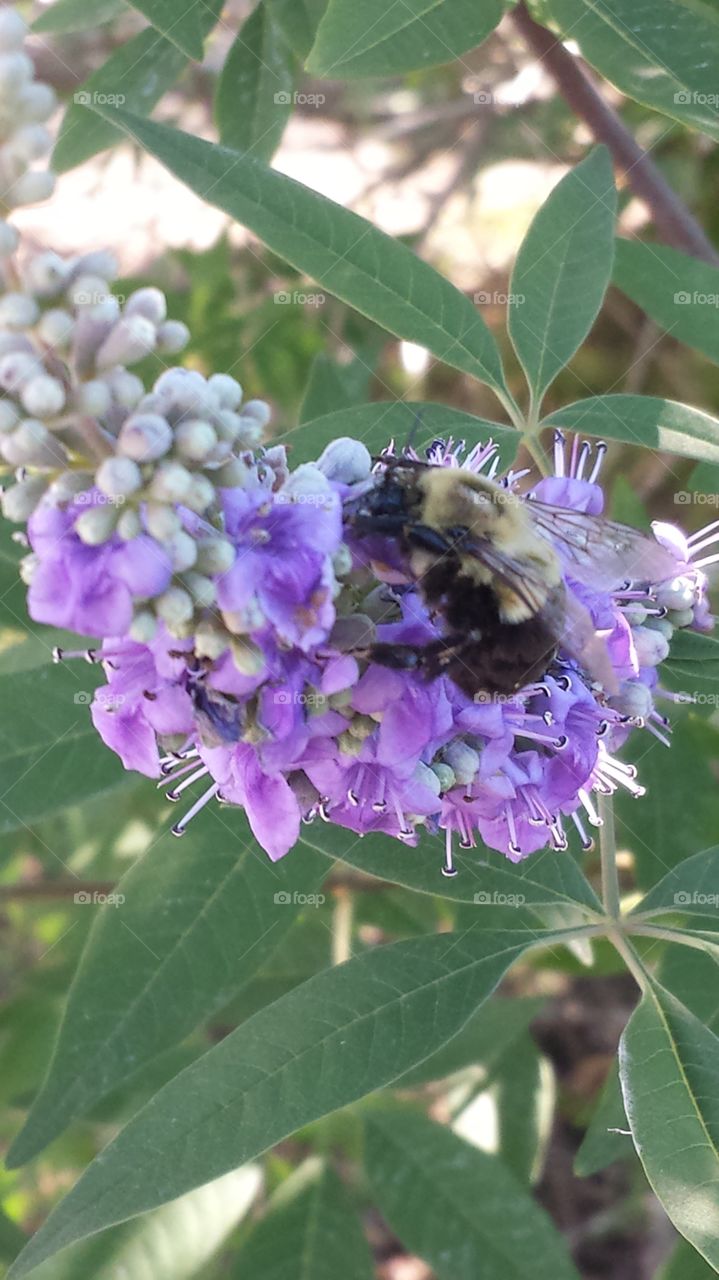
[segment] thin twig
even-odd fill
[[[667,244],[714,265],[719,265],[719,255],[690,211],[665,180],[656,166],[601,95],[587,71],[551,32],[533,20],[523,1],[513,11],[512,16],[515,26],[554,79],[563,97],[572,109],[589,127],[597,140],[607,145],[619,170],[623,172],[631,189],[648,207],[658,231]]]

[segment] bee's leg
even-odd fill
[[[421,523],[411,523],[405,527],[405,536],[408,543],[416,548],[442,554],[452,551],[452,544],[441,532]]]
[[[374,643],[358,655],[389,668],[400,670],[412,670],[419,671],[423,669],[423,657],[426,646],[419,646],[384,643]]]

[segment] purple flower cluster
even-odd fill
[[[171,801],[194,793],[174,832],[181,835],[195,814],[212,799],[244,808],[257,841],[275,861],[297,842],[301,822],[327,821],[364,835],[380,831],[413,845],[422,829],[445,834],[445,873],[453,874],[452,845],[468,848],[482,842],[516,861],[546,846],[565,850],[571,828],[589,846],[588,827],[600,823],[594,799],[622,787],[641,795],[634,771],[614,754],[637,725],[663,739],[666,723],[654,704],[662,695],[657,673],[675,626],[707,627],[705,557],[692,561],[719,534],[713,529],[688,541],[671,526],[656,526],[655,535],[672,554],[677,570],[665,583],[624,582],[613,593],[591,589],[566,575],[566,581],[602,636],[617,682],[610,695],[562,651],[543,678],[512,696],[470,698],[446,677],[427,681],[414,671],[394,670],[369,659],[364,634],[383,644],[424,644],[441,636],[441,618],[430,615],[414,585],[379,582],[343,524],[343,503],[370,475],[371,459],[358,441],[336,441],[317,461],[289,472],[282,447],[244,456],[241,483],[218,489],[218,506],[200,515],[175,504],[184,533],[200,542],[209,530],[231,546],[232,554],[212,572],[212,605],[194,617],[191,630],[169,629],[161,619],[145,643],[128,637],[126,624],[138,602],[173,589],[163,547],[144,534],[127,543],[114,536],[97,548],[84,545],[74,534],[75,502],[55,504],[46,495],[30,520],[29,533],[37,562],[29,595],[31,615],[40,620],[67,620],[86,634],[107,636],[98,655],[108,676],[91,707],[95,728],[128,768],[166,780]],[[569,456],[557,437],[554,474],[524,494],[575,512],[601,513],[604,495],[596,480],[603,451],[575,441]],[[427,457],[435,466],[470,467],[516,490],[521,473],[498,477],[497,451],[490,441],[460,461],[462,451],[437,441]]]

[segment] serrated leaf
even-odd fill
[[[607,438],[704,461],[719,462],[719,421],[703,411],[674,401],[648,396],[614,394],[588,398],[552,412],[542,424]]]
[[[673,868],[655,885],[648,892],[630,914],[643,916],[667,913],[707,916],[719,908],[719,846],[698,853]]]
[[[649,1182],[675,1227],[715,1268],[719,1270],[719,1039],[670,993],[648,977],[646,992],[623,1034],[619,1051],[620,1073],[624,1103],[632,1134]]]
[[[676,339],[702,352],[712,360],[719,361],[719,268],[665,246],[620,238],[616,243],[613,282],[650,316],[659,326]]]
[[[253,1016],[158,1092],[92,1164],[16,1261],[12,1273],[16,1278],[74,1241],[168,1201],[250,1159],[302,1127],[390,1083],[441,1046],[462,1027],[529,943],[526,933],[468,931],[464,934],[435,935],[374,949],[313,978]]]
[[[624,1107],[617,1066],[615,1061],[611,1067],[588,1126],[574,1160],[574,1172],[579,1177],[587,1177],[605,1168],[610,1164],[631,1154],[633,1150]]]
[[[70,805],[124,784],[128,779],[117,758],[99,746],[98,736],[90,718],[88,704],[100,676],[85,666],[75,669],[68,665],[58,667],[47,665],[34,670],[0,677],[0,699],[3,709],[0,731],[0,832],[35,822]]]
[[[290,51],[266,4],[261,2],[242,26],[225,60],[216,90],[215,111],[221,141],[223,145],[254,154],[258,158],[269,161],[279,144],[286,124],[292,112],[294,80],[293,61]]]
[[[496,28],[506,8],[505,0],[482,0],[481,5],[472,0],[404,0],[400,5],[387,5],[386,0],[368,0],[361,9],[351,0],[330,0],[306,63],[309,72],[322,77],[343,78],[391,75],[448,62],[479,44]]]
[[[38,33],[63,35],[85,30],[90,26],[98,26],[113,19],[126,10],[127,6],[124,0],[55,0],[55,2],[42,12],[32,24],[32,31]]]
[[[282,30],[290,46],[299,57],[304,60],[313,44],[318,25],[326,7],[327,0],[265,0],[271,13]]]
[[[564,37],[577,42],[584,58],[621,91],[637,101],[719,139],[719,123],[712,70],[719,59],[719,16],[710,6],[688,0],[534,0],[532,5],[541,20],[556,23]]]
[[[367,1114],[366,1167],[380,1211],[408,1249],[428,1261],[440,1280],[525,1280],[530,1275],[539,1280],[579,1280],[562,1240],[545,1213],[499,1158],[480,1151],[423,1115],[399,1110]]]
[[[253,157],[223,148],[162,125],[140,119],[128,111],[95,106],[100,115],[123,129],[195,192],[251,229],[275,252],[356,309],[396,335],[424,345],[441,360],[489,383],[506,401],[507,393],[498,348],[487,326],[469,299],[403,244],[375,228],[369,221],[264,165]]]
[[[207,809],[202,824],[191,829],[179,843],[167,829],[117,885],[115,892],[124,898],[118,907],[110,905],[99,913],[74,980],[47,1080],[8,1156],[8,1163],[23,1164],[54,1138],[77,1115],[86,1114],[95,1103],[189,1033],[222,1006],[247,982],[284,937],[302,906],[295,896],[315,893],[326,873],[327,862],[311,849],[298,847],[288,858],[274,866],[254,842],[242,816]],[[93,908],[80,903],[77,912]],[[107,985],[112,974],[111,999]]]
[[[305,421],[279,436],[278,440],[290,448],[292,465],[316,459],[328,443],[341,436],[349,436],[363,442],[372,454],[379,453],[393,438],[402,444],[411,436],[418,449],[438,436],[466,440],[469,447],[478,442],[492,440],[497,444],[502,465],[509,465],[514,459],[520,441],[516,429],[472,416],[449,406],[428,402],[378,401],[335,410],[313,420]]]
[[[616,195],[611,158],[605,147],[598,147],[560,180],[533,219],[520,248],[511,279],[508,324],[510,337],[527,377],[535,404],[540,402],[548,386],[585,339],[598,313],[612,272]]]
[[[258,1223],[240,1251],[232,1275],[242,1280],[252,1277],[263,1280],[338,1280],[372,1280],[374,1269],[371,1254],[358,1218],[338,1176],[319,1161],[314,1159],[306,1162],[280,1188],[271,1201],[266,1214]]]
[[[206,5],[203,0],[184,0],[179,6],[175,0],[129,0],[133,7],[143,14],[156,30],[160,32],[190,59],[201,60],[203,56],[203,20],[206,13]]]

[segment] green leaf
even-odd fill
[[[597,147],[559,182],[533,219],[520,248],[511,280],[508,325],[510,337],[528,380],[535,404],[540,402],[548,386],[585,339],[598,313],[611,275],[616,211],[616,195],[611,158],[605,147]]]
[[[230,50],[220,75],[215,98],[215,111],[221,142],[240,151],[250,152],[268,163],[277,148],[292,110],[294,81],[293,61],[289,48],[265,4],[261,2],[241,28]]]
[[[359,842],[353,832],[327,828],[324,823],[302,828],[301,840],[331,857],[338,858],[360,871],[423,893],[428,893],[475,905],[478,910],[478,926],[485,916],[490,924],[492,907],[533,910],[551,906],[584,907],[590,912],[602,912],[602,907],[590,884],[572,857],[545,850],[516,865],[511,864],[499,853],[489,850],[455,851],[454,861],[459,873],[455,878],[445,879],[440,875],[441,856],[437,841],[424,837],[416,849],[398,848],[392,837],[372,836]]]
[[[291,48],[304,61],[314,42],[316,31],[328,0],[265,0],[275,20],[282,30]]]
[[[719,361],[719,268],[665,246],[620,238],[617,242],[613,282],[647,313],[661,328],[678,340],[702,352],[714,361]]]
[[[283,1183],[271,1201],[267,1213],[256,1226],[238,1255],[233,1275],[242,1280],[337,1280],[372,1280],[374,1270],[371,1254],[360,1223],[338,1176],[317,1159],[308,1161]]]
[[[669,946],[664,951],[659,970],[660,981],[710,1029],[719,1035],[719,1002],[717,998],[717,958],[682,946]]]
[[[533,6],[540,20],[555,22],[563,36],[577,42],[584,58],[621,91],[637,101],[719,139],[719,120],[716,107],[716,88],[710,71],[719,62],[719,19],[710,6],[686,0],[535,0]]]
[[[655,1280],[712,1280],[716,1275],[715,1269],[707,1264],[703,1259],[686,1241],[680,1240],[669,1261],[656,1275]]]
[[[7,1160],[23,1164],[54,1138],[76,1115],[85,1114],[103,1096],[136,1073],[160,1053],[176,1044],[232,997],[277,946],[302,908],[298,897],[316,893],[327,871],[327,862],[311,849],[298,847],[291,856],[274,866],[254,843],[243,818],[207,809],[200,824],[178,841],[167,830],[121,880],[115,890],[124,900],[99,912],[74,981],[47,1080]],[[112,974],[112,1000],[107,991],[108,974]],[[78,904],[75,911],[93,910],[92,905]]]
[[[631,1141],[627,1129],[627,1123],[616,1062],[610,1069],[588,1127],[574,1160],[574,1172],[579,1178],[587,1177],[605,1168],[614,1161],[624,1158],[632,1152]]]
[[[625,1106],[631,1132],[650,1184],[675,1227],[715,1268],[719,1270],[719,1039],[671,994],[653,980],[647,979],[647,990],[625,1030],[620,1045],[620,1075]]]
[[[683,861],[669,871],[646,895],[629,914],[641,916],[666,913],[709,916],[719,908],[719,846],[703,851]]]
[[[484,1153],[421,1114],[397,1110],[371,1113],[366,1116],[367,1139],[366,1158],[368,1175],[381,1213],[408,1249],[428,1261],[439,1280],[524,1280],[530,1275],[538,1280],[578,1280],[563,1242],[546,1214],[532,1199],[529,1193],[497,1157]]]
[[[715,636],[679,629],[672,638],[670,653],[662,668],[663,674],[669,678],[670,687],[686,694],[689,699],[696,698],[697,705],[715,709],[719,700],[719,640]]]
[[[4,709],[0,727],[0,832],[35,822],[70,805],[122,784],[127,779],[117,758],[109,751],[99,749],[98,736],[90,717],[88,704],[100,676],[85,666],[74,668],[70,664],[57,667],[49,665],[19,674],[0,676],[0,700]]]
[[[468,931],[464,934],[433,935],[377,948],[318,975],[253,1016],[158,1092],[93,1163],[22,1253],[11,1273],[17,1278],[69,1243],[168,1201],[250,1159],[303,1126],[390,1083],[433,1052],[458,1032],[529,943],[526,933]]]
[[[27,1237],[14,1220],[8,1216],[0,1209],[0,1257],[5,1262],[11,1261],[19,1252],[26,1242]]]
[[[544,420],[543,424],[616,440],[703,461],[719,462],[719,421],[703,411],[674,401],[648,396],[614,394],[589,398],[554,411]]]
[[[279,436],[278,440],[290,448],[292,465],[317,458],[327,444],[341,436],[348,436],[363,441],[372,454],[379,453],[393,438],[402,443],[419,428],[418,447],[438,436],[466,440],[469,446],[482,441],[493,440],[497,443],[502,464],[509,465],[514,459],[520,441],[516,429],[475,417],[445,405],[425,402],[379,401],[340,409],[303,423]]]
[[[670,748],[655,739],[648,745],[645,736],[635,734],[623,752],[628,762],[637,764],[639,781],[646,789],[646,796],[637,800],[624,791],[619,794],[616,801],[617,833],[620,846],[630,850],[634,858],[635,876],[639,888],[648,889],[670,869],[700,851],[714,845],[719,824],[719,801],[712,761],[719,756],[719,734],[711,724],[693,716],[688,716],[675,724]]]
[[[439,359],[489,383],[506,400],[507,394],[498,348],[487,326],[469,299],[403,244],[382,232],[363,218],[293,180],[270,169],[250,155],[231,151],[162,125],[140,119],[129,112],[97,105],[95,109],[106,119],[120,127],[205,200],[221,208],[260,237],[275,252],[356,309],[396,335],[428,347]]]
[[[32,23],[32,30],[37,33],[62,35],[87,30],[90,26],[94,27],[110,21],[126,10],[125,0],[56,0]]]
[[[488,1074],[493,1073],[499,1060],[520,1038],[545,1002],[539,998],[506,998],[498,995],[483,1005],[470,1019],[462,1030],[437,1052],[395,1082],[395,1087],[403,1089],[412,1088],[445,1077],[470,1065],[481,1064]]]
[[[497,1066],[493,1091],[496,1102],[498,1126],[498,1153],[504,1166],[524,1184],[535,1182],[540,1175],[551,1131],[554,1108],[554,1075],[546,1059],[541,1056],[530,1033],[526,1030],[502,1057]]]
[[[177,46],[188,58],[198,60],[203,59],[203,18],[206,12],[206,5],[203,0],[184,0],[179,6],[175,0],[130,0],[131,5],[145,16],[155,29]]]
[[[333,412],[351,409],[366,400],[373,372],[374,357],[371,352],[354,354],[349,361],[343,364],[322,352],[317,355],[312,363],[299,415],[299,424],[304,424]]]
[[[483,0],[479,4],[472,0],[404,0],[400,5],[388,5],[385,0],[368,0],[361,9],[353,0],[331,0],[317,30],[316,40],[307,60],[307,70],[320,77],[343,78],[391,75],[448,62],[482,42],[498,25],[506,7],[504,0]]]
[[[261,1168],[249,1165],[233,1171],[205,1185],[135,1221],[124,1224],[70,1249],[61,1258],[36,1269],[33,1280],[76,1280],[80,1276],[100,1280],[187,1280],[194,1276],[208,1274],[205,1267],[227,1236],[246,1215],[262,1184]]]

